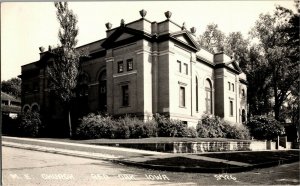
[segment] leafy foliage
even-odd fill
[[[37,137],[40,133],[40,132],[43,128],[42,123],[40,119],[39,113],[33,112],[25,112],[27,113],[23,113],[20,117],[20,122],[18,128],[18,132],[20,136],[22,136]]]
[[[299,100],[299,94],[295,94],[293,89],[299,90],[299,61],[300,57],[299,44],[299,17],[300,13],[299,6],[299,2],[295,0],[297,13],[278,5],[273,14],[261,14],[250,33],[250,38],[245,39],[240,32],[234,32],[230,33],[226,36],[223,32],[218,29],[218,25],[214,24],[209,24],[204,32],[200,37],[199,42],[202,47],[207,49],[213,53],[217,50],[213,49],[224,50],[224,52],[238,62],[240,67],[247,76],[248,83],[248,101],[250,109],[250,114],[255,115],[260,115],[267,114],[273,111],[277,120],[283,120],[285,116],[285,109],[284,104],[291,95]]]
[[[53,63],[49,65],[48,69],[48,73],[50,81],[50,88],[56,95],[63,104],[68,112],[68,121],[69,127],[70,137],[72,137],[72,131],[71,118],[70,113],[71,101],[75,96],[75,92],[77,85],[77,81],[79,73],[79,65],[80,57],[85,55],[80,51],[76,50],[75,45],[76,47],[77,42],[76,38],[78,34],[77,22],[77,18],[73,11],[68,8],[68,2],[55,2],[54,4],[57,10],[57,19],[61,27],[59,31],[58,36],[61,45],[52,50],[49,46],[49,50],[53,55]]]
[[[77,21],[76,15],[68,8],[68,2],[54,2],[55,6],[57,9],[57,18],[61,27],[59,31],[58,36],[61,44],[62,45],[53,50],[50,50],[53,54],[54,61],[48,69],[50,80],[51,80],[52,90],[54,90],[57,96],[64,102],[69,103],[71,99],[74,95],[73,92],[76,87],[77,83],[78,72],[80,53],[76,51],[75,47],[77,43],[76,37],[78,33],[78,28],[76,27]]]
[[[75,133],[75,137],[84,139],[101,138],[108,138],[112,137],[114,128],[112,126],[116,125],[115,124],[111,117],[107,116],[105,117],[100,115],[90,114],[84,117],[80,120],[80,124],[77,128]]]
[[[249,132],[247,128],[242,125],[235,125],[230,123],[223,120],[219,117],[217,116],[207,115],[203,115],[201,119],[198,123],[197,128],[198,136],[204,138],[223,138],[244,139],[249,139]]]
[[[281,7],[277,7],[273,15],[267,14],[261,14],[254,27],[251,32],[252,38],[256,38],[259,40],[258,47],[264,59],[265,69],[268,73],[268,75],[264,81],[269,91],[268,91],[274,99],[272,105],[275,115],[275,119],[280,120],[281,107],[289,94],[290,94],[291,88],[299,84],[299,74],[298,70],[299,66],[299,43],[289,43],[295,36],[296,30],[299,30],[299,19],[295,22],[293,21],[294,17],[299,17],[299,13],[295,14],[290,10]],[[294,30],[294,33],[289,31]],[[297,37],[299,38],[299,33]]]
[[[223,127],[223,131],[225,134],[225,138],[238,139],[250,139],[250,132],[248,128],[242,124],[234,125],[230,123],[225,121],[223,124],[224,128]]]
[[[255,116],[248,121],[247,125],[249,129],[251,134],[255,139],[266,140],[271,140],[284,133],[284,128],[281,124],[280,122],[273,118],[264,116]]]
[[[183,121],[170,119],[164,116],[165,115],[156,114],[155,117],[155,121],[157,122],[158,130],[158,136],[161,137],[186,137],[189,135],[187,125],[182,122]]]
[[[218,25],[213,23],[207,25],[206,29],[203,34],[199,36],[199,44],[204,48],[213,53],[223,51],[223,44],[225,39],[225,35],[222,31],[218,29]]]
[[[249,50],[248,48],[249,44],[249,40],[244,38],[241,32],[232,32],[225,38],[224,45],[224,51],[227,55],[232,56],[233,60],[235,60],[239,65],[241,69],[245,72],[247,72],[247,67],[249,60]]]
[[[21,79],[19,78],[12,78],[6,81],[2,81],[1,83],[2,87],[1,86],[1,91],[6,93],[15,97],[21,97]]]
[[[221,138],[225,136],[224,132],[222,130],[222,122],[221,118],[217,116],[207,115],[203,115],[201,119],[198,123],[197,126],[197,128],[198,136],[204,138]]]
[[[161,115],[156,114],[155,120],[143,121],[135,117],[131,117],[127,116],[116,119],[112,119],[110,116],[106,116],[90,114],[81,119],[79,125],[76,130],[75,135],[76,138],[84,139],[105,138],[119,138],[123,139],[134,138],[161,137],[197,137],[197,131],[193,128],[189,128],[179,120],[171,120]]]
[[[198,134],[195,128],[193,127],[188,127],[187,130],[187,136],[185,137],[197,138],[198,136]]]
[[[79,125],[76,130],[75,137],[83,139],[106,138],[118,138],[125,139],[132,138],[151,137],[156,136],[157,129],[157,125],[154,121],[150,121],[144,122],[136,118],[132,118],[128,116],[115,120],[108,116],[97,115],[93,114],[89,114],[81,119]]]

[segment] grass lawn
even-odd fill
[[[170,166],[174,166],[178,167],[178,166],[182,167],[203,168],[231,168],[238,167],[238,166],[226,164],[224,163],[207,161],[194,159],[183,157],[174,157],[170,158],[166,158],[154,160],[143,162],[144,164],[157,165]]]
[[[299,161],[299,153],[300,151],[294,150],[286,150],[284,151],[263,151],[249,152],[229,153],[217,153],[203,154],[199,154],[199,156],[203,156],[215,158],[228,160],[231,161],[235,161],[253,164],[259,164],[269,162],[275,162],[281,160],[289,160]]]

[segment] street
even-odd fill
[[[2,147],[2,162],[3,168],[2,172],[3,178],[2,184],[11,186],[18,185],[117,185],[121,186],[126,185],[211,185],[241,185],[290,184],[299,185],[299,162],[264,169],[254,170],[249,172],[221,174],[189,173],[157,171],[138,168],[117,164],[107,161],[88,159],[49,153],[26,150],[8,147]]]

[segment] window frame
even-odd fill
[[[179,107],[181,108],[185,108],[186,106],[186,96],[185,87],[184,86],[180,86],[179,89]]]
[[[230,107],[229,110],[230,108],[230,116],[233,117],[233,112],[234,114],[233,107],[233,101],[231,99],[229,103]]]
[[[184,63],[185,70],[185,74],[188,75],[188,64],[186,63]]]
[[[118,73],[123,73],[124,71],[124,66],[123,61],[118,61],[117,64],[118,70],[117,68]]]
[[[131,58],[132,59],[128,59],[126,60],[127,64],[127,71],[132,71],[133,69],[133,59]],[[131,63],[131,69],[130,67],[129,63],[130,65]]]
[[[178,72],[181,73],[182,71],[182,65],[181,61],[177,60],[177,64],[179,65],[178,68]]]

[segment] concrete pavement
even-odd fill
[[[208,157],[192,154],[180,154],[166,153],[133,149],[127,148],[106,146],[82,144],[66,142],[43,140],[39,139],[11,137],[3,136],[2,141],[3,146],[34,150],[36,151],[47,152],[66,155],[95,159],[108,160],[119,163],[159,170],[181,171],[186,172],[239,172],[251,170],[255,168],[278,165],[278,162],[268,162],[259,165],[227,160],[223,159]],[[215,167],[180,166],[175,163],[174,165],[170,166],[154,163],[148,163],[151,162],[155,162],[155,160],[161,160],[173,158],[179,158],[183,158],[190,159],[194,161],[210,162],[214,163]],[[223,166],[228,164],[227,168]],[[217,165],[224,165],[220,167]]]

